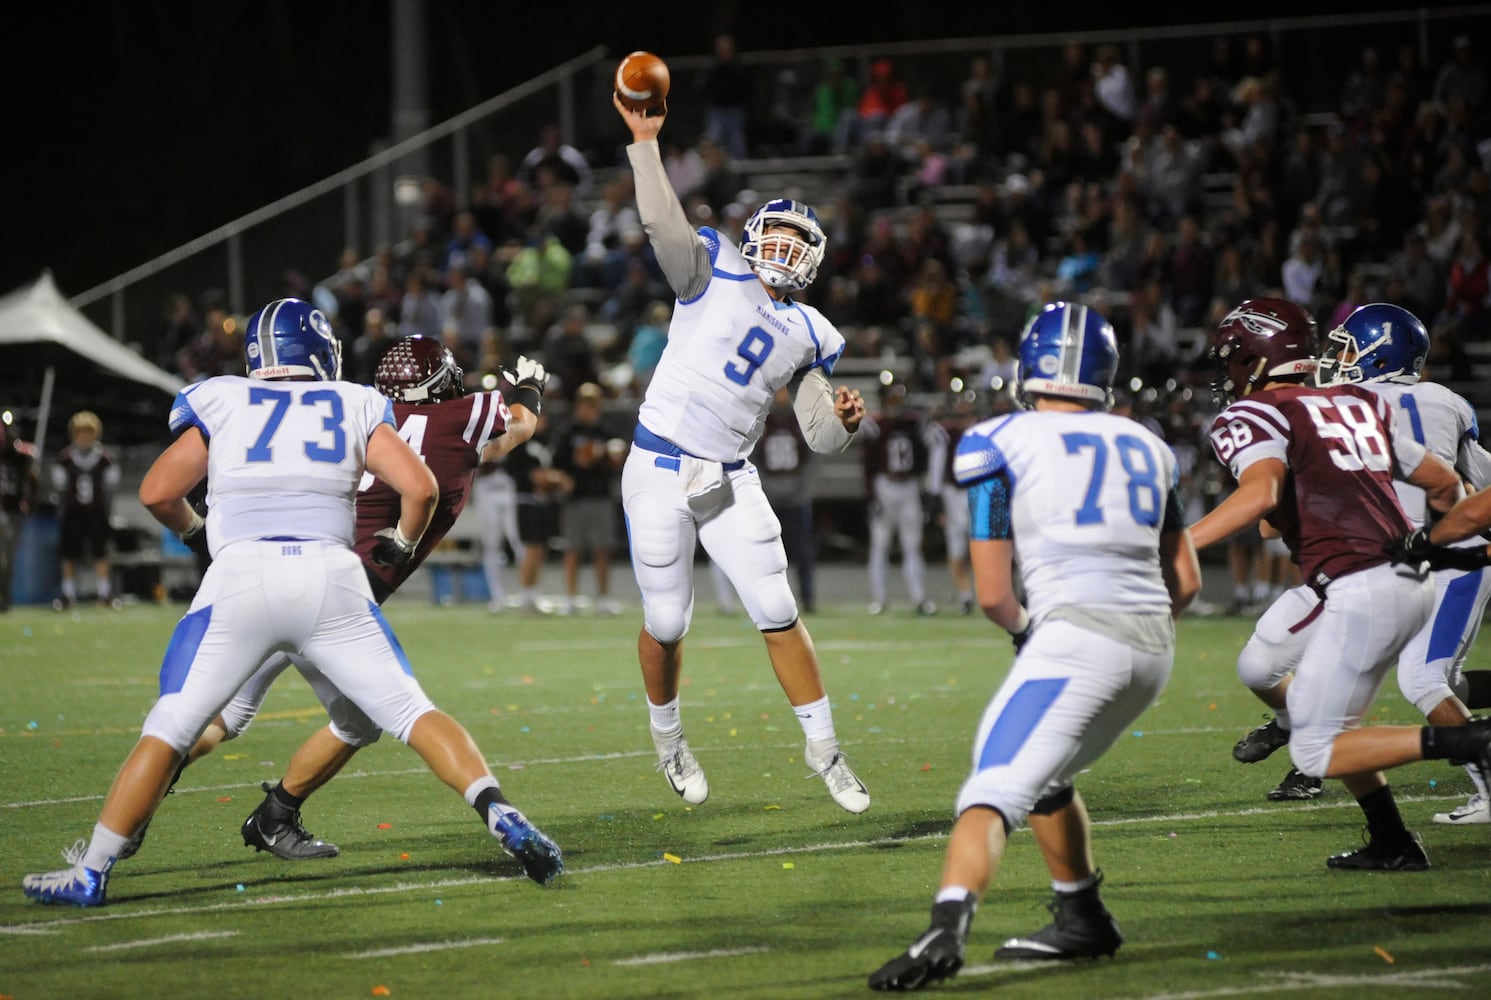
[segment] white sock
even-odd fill
[[[816,701],[803,705],[792,707],[807,739],[811,741],[819,741],[836,742],[836,735],[833,723],[829,700],[827,696]]]
[[[106,574],[96,576],[96,582],[98,597],[99,600],[104,601],[110,600],[112,596],[112,590],[110,577]]]
[[[92,837],[82,859],[83,866],[94,871],[107,872],[111,869],[128,840],[128,836],[115,833],[107,828],[101,823],[97,823],[94,829]]]
[[[973,895],[971,890],[962,886],[951,886],[940,889],[934,898],[934,903],[941,903],[951,901],[960,902]]]
[[[1290,731],[1292,727],[1289,713],[1286,708],[1285,710],[1276,711],[1275,716],[1275,721],[1279,728],[1285,731]]]
[[[1095,873],[1075,882],[1067,882],[1053,879],[1051,884],[1055,891],[1065,893],[1075,893],[1096,885],[1099,880],[1099,876]]]
[[[474,780],[463,792],[463,796],[468,805],[475,807],[477,799],[483,791],[489,788],[498,789],[500,784],[492,775],[486,775]]]
[[[681,734],[680,698],[676,697],[666,704],[659,706],[648,701],[648,705],[651,727],[658,734],[666,737]]]
[[[61,589],[63,597],[69,601],[76,601],[77,597],[77,588],[75,578],[64,578],[61,583]]]

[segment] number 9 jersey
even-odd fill
[[[187,386],[177,396],[168,419],[174,435],[197,426],[209,443],[208,533],[213,555],[237,540],[283,538],[331,540],[351,547],[354,540],[354,502],[364,469],[367,442],[380,422],[394,426],[391,402],[371,386],[329,381],[262,381],[240,376],[219,376]],[[293,517],[285,513],[284,495],[297,494]]]
[[[973,540],[1012,540],[1032,619],[1038,623],[1055,608],[1071,606],[1090,611],[1169,614],[1171,603],[1158,558],[1160,533],[1182,530],[1180,506],[1176,500],[1177,466],[1174,454],[1161,439],[1133,420],[1102,412],[1021,411],[978,423],[962,434],[953,463],[957,484],[967,487]]]
[[[1261,459],[1274,459],[1285,463],[1293,486],[1283,490],[1279,504],[1266,518],[1281,534],[1306,583],[1321,593],[1330,581],[1352,572],[1388,562],[1385,546],[1411,529],[1395,491],[1394,479],[1406,478],[1424,460],[1425,448],[1394,423],[1390,403],[1361,385],[1340,385],[1327,388],[1292,386],[1255,391],[1231,403],[1216,417],[1209,437],[1216,455],[1240,479],[1245,469]]]
[[[843,336],[817,309],[791,300],[773,301],[738,249],[707,226],[699,231],[712,263],[712,274],[703,292],[689,300],[679,299],[668,331],[668,341],[639,411],[640,424],[695,456],[730,463],[748,457],[759,437],[775,394],[801,371],[815,366],[830,374],[844,348]]]

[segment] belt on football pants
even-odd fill
[[[696,457],[680,448],[675,444],[649,430],[638,422],[634,431],[633,444],[650,452],[658,453],[654,461],[655,467],[666,468],[675,472],[679,471],[681,456]],[[745,460],[722,463],[724,471],[729,472],[736,471],[744,466]]]

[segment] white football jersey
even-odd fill
[[[1440,383],[1420,381],[1412,383],[1378,382],[1361,385],[1390,403],[1394,411],[1394,428],[1408,433],[1429,451],[1453,466],[1475,491],[1491,483],[1491,456],[1480,446],[1478,424],[1474,410],[1467,400]],[[1426,503],[1424,492],[1419,488],[1396,478],[1394,486],[1404,510],[1415,528],[1425,524]]]
[[[1176,459],[1165,442],[1133,420],[1101,412],[1024,411],[985,420],[962,434],[953,463],[957,484],[967,487],[975,538],[1010,538],[1027,593],[1027,609],[1036,622],[1055,607],[1070,606],[1092,611],[1168,612],[1172,604],[1160,570],[1158,540],[1167,523],[1179,527],[1179,511],[1168,510],[1177,476]],[[1007,485],[1007,503],[998,508],[1005,491],[979,487],[997,479]],[[982,526],[993,525],[991,534],[981,534]]]
[[[830,374],[845,345],[842,335],[816,308],[793,301],[773,301],[736,247],[709,227],[698,231],[710,254],[714,271],[704,291],[692,300],[679,300],[670,325],[667,345],[648,387],[638,415],[641,424],[694,456],[728,463],[747,458],[759,437],[775,394],[801,370],[817,366]]]
[[[350,547],[354,540],[354,502],[364,467],[368,440],[380,422],[394,426],[391,401],[369,386],[343,382],[263,381],[240,376],[219,376],[187,386],[177,396],[170,413],[170,430],[178,434],[192,425],[200,428],[208,442],[208,535],[214,557],[222,547],[239,540],[287,537],[338,541]]]

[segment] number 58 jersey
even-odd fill
[[[173,434],[198,426],[208,443],[208,533],[213,555],[232,542],[249,539],[287,537],[336,541],[351,547],[354,537],[354,501],[365,464],[367,441],[380,423],[393,424],[391,402],[369,386],[343,382],[260,381],[240,376],[219,376],[187,386],[176,397],[169,420]]]
[[[1216,417],[1209,435],[1216,455],[1238,478],[1257,461],[1276,458],[1287,466],[1288,480],[1275,510],[1267,516],[1300,566],[1305,582],[1319,589],[1345,574],[1387,562],[1385,546],[1411,529],[1394,487],[1394,479],[1406,478],[1424,460],[1425,450],[1406,429],[1396,425],[1388,400],[1357,384],[1328,387],[1291,386],[1257,391],[1233,402]]]
[[[1028,611],[1036,622],[1055,607],[1074,606],[1093,611],[1167,613],[1172,605],[1159,567],[1159,534],[1182,527],[1176,498],[1177,466],[1173,452],[1161,439],[1133,420],[1101,412],[1023,411],[984,421],[963,432],[953,461],[957,484],[967,487],[973,540],[1011,540],[1026,590]]]
[[[759,437],[775,393],[803,369],[818,367],[829,375],[844,348],[843,336],[817,309],[788,299],[777,303],[769,296],[737,248],[711,228],[698,231],[708,250],[714,270],[703,292],[691,300],[678,300],[669,329],[668,341],[639,410],[641,424],[694,456],[727,463],[748,457]]]

